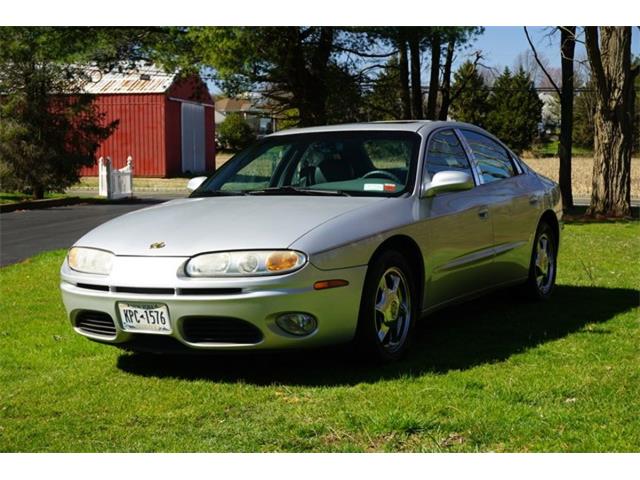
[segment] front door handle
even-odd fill
[[[479,219],[485,220],[489,218],[489,212],[488,208],[483,208],[478,211],[478,216],[481,218]]]

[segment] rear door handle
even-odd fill
[[[533,195],[529,197],[529,203],[532,205],[536,205],[539,201],[540,200],[538,195]]]
[[[481,218],[479,219],[485,220],[489,218],[489,210],[486,208],[484,208],[478,211],[478,216]]]

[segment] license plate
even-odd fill
[[[168,334],[172,332],[168,309],[166,305],[162,304],[149,304],[137,303],[135,304],[123,303],[118,304],[123,329],[126,331]]]

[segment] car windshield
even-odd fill
[[[192,197],[241,194],[264,195],[349,195],[372,196],[397,196],[411,189],[414,181],[420,140],[419,135],[409,132],[385,131],[344,131],[323,133],[296,134],[268,137],[232,158],[217,172],[192,193]]]

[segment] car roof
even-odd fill
[[[269,137],[296,134],[302,134],[332,132],[355,131],[402,131],[426,134],[435,129],[443,127],[458,128],[470,128],[482,131],[480,128],[474,125],[460,122],[446,121],[414,120],[396,120],[392,121],[366,122],[330,125],[313,127],[294,128],[278,131],[267,136]]]

